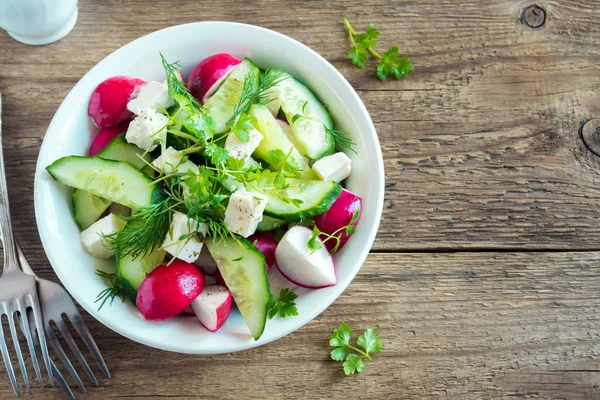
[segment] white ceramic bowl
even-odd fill
[[[155,32],[129,43],[108,56],[89,71],[74,87],[60,106],[47,131],[39,156],[35,178],[35,212],[42,243],[52,266],[67,290],[91,315],[113,330],[133,340],[156,348],[185,353],[211,354],[238,351],[258,346],[285,336],[312,320],[330,305],[349,284],[364,262],[375,238],[382,212],[384,187],[384,174],[381,150],[373,124],[367,111],[357,94],[343,76],[326,60],[308,47],[286,36],[270,30],[250,25],[224,22],[203,22],[176,26]],[[122,303],[117,299],[99,311],[94,298],[106,286],[95,274],[96,269],[114,270],[114,260],[102,261],[89,256],[80,245],[78,228],[74,222],[71,199],[72,189],[53,181],[44,168],[60,157],[85,154],[96,131],[86,114],[90,95],[99,82],[114,75],[127,75],[148,80],[164,80],[164,72],[160,63],[159,51],[170,61],[180,60],[184,68],[184,77],[202,59],[215,53],[227,52],[239,57],[250,57],[260,68],[281,67],[305,82],[325,102],[335,119],[338,129],[349,132],[357,144],[358,155],[349,154],[353,161],[353,171],[346,187],[363,198],[363,211],[358,228],[344,248],[334,256],[339,280],[336,286],[317,290],[297,289],[299,316],[268,321],[264,334],[257,342],[253,340],[240,314],[236,310],[217,333],[209,333],[193,318],[178,317],[159,323],[146,321],[131,302]]]

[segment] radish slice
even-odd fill
[[[343,189],[340,195],[332,205],[329,210],[324,213],[313,218],[318,229],[323,232],[331,234],[348,225],[357,211],[359,211],[359,218],[352,224],[356,226],[360,219],[360,213],[362,213],[362,201],[360,197],[345,189]],[[339,250],[343,247],[350,237],[342,229]],[[326,243],[327,246],[335,246],[335,240],[331,240]]]
[[[266,265],[266,269],[267,273],[269,273],[275,261],[275,251],[277,244],[274,239],[274,232],[265,232],[263,233],[256,233],[248,237],[248,239],[257,249],[261,251],[265,259]]]
[[[96,135],[90,146],[88,151],[88,155],[93,156],[100,152],[103,149],[117,136],[120,134],[127,132],[130,120],[116,126],[108,127],[101,129]]]
[[[277,246],[275,254],[277,267],[283,276],[287,278],[291,282],[303,287],[315,289],[335,285],[337,281],[333,260],[323,243],[319,238],[315,239],[321,244],[321,247],[313,251],[307,246],[312,234],[312,230],[306,227],[300,226],[294,226],[287,231]]]
[[[235,67],[242,62],[229,54],[221,53],[210,56],[201,62],[193,69],[188,78],[187,87],[192,94],[204,104],[217,90],[223,82],[229,75]]]
[[[88,106],[88,114],[98,128],[103,128],[116,125],[130,118],[133,114],[127,108],[127,104],[145,82],[140,79],[123,76],[116,76],[107,79],[100,83],[92,93]]]
[[[231,312],[232,304],[232,297],[228,289],[222,286],[214,285],[205,287],[204,291],[192,302],[191,306],[196,316],[202,325],[209,331],[214,332],[218,330],[226,321]]]

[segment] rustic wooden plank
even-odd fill
[[[555,253],[528,253],[377,254],[373,254],[348,289],[329,309],[302,329],[274,343],[250,351],[214,356],[193,356],[174,354],[148,348],[123,338],[91,319],[87,319],[114,377],[83,397],[87,399],[134,398],[192,398],[257,399],[271,398],[310,399],[337,398],[417,399],[428,398],[481,398],[520,397],[542,399],[590,399],[599,397],[600,337],[599,253]],[[372,326],[378,330],[385,344],[384,352],[367,365],[362,376],[344,377],[339,366],[328,360],[328,334],[341,321],[345,321],[356,331]],[[32,399],[61,398],[57,390],[49,388],[47,396],[35,390]],[[0,377],[0,398],[11,398],[3,373]]]
[[[520,23],[519,17],[527,2],[499,1],[469,1],[447,2],[420,1],[306,2],[276,1],[224,2],[217,8],[212,3],[175,1],[148,3],[139,1],[81,2],[79,22],[73,32],[61,42],[36,48],[18,44],[0,32],[0,87],[5,97],[5,126],[9,177],[18,176],[20,185],[11,188],[12,197],[24,200],[14,212],[20,216],[32,212],[31,187],[34,157],[52,115],[73,84],[100,59],[122,45],[142,35],[171,25],[200,20],[233,20],[256,24],[280,31],[306,43],[328,58],[356,87],[376,123],[384,152],[387,183],[385,212],[375,249],[390,250],[465,248],[599,249],[598,158],[582,146],[577,131],[581,120],[600,115],[597,93],[600,86],[600,1],[555,1],[544,5],[548,13],[546,25],[534,30]],[[382,84],[375,79],[372,67],[360,71],[346,61],[347,37],[340,19],[347,15],[359,29],[374,21],[381,31],[382,46],[398,42],[417,67],[409,79]]]

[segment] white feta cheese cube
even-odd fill
[[[127,103],[127,108],[136,115],[141,115],[148,109],[152,109],[159,112],[162,108],[167,108],[173,105],[174,101],[170,97],[168,93],[168,88],[166,84],[154,81],[150,81],[142,87],[136,97]]]
[[[168,232],[163,242],[161,247],[173,256],[189,263],[192,263],[197,260],[202,250],[203,244],[195,234],[188,238],[180,240],[181,235],[189,235],[195,232],[199,232],[203,235],[207,235],[207,229],[206,224],[197,222],[195,219],[189,218],[184,214],[179,212],[175,212]]]
[[[247,160],[257,148],[264,137],[257,129],[253,129],[248,132],[249,134],[249,138],[248,142],[242,142],[234,133],[230,133],[227,137],[224,147],[229,153],[233,157],[237,159],[243,160]]]
[[[256,230],[258,224],[262,219],[264,210],[267,204],[267,200],[265,196],[251,192],[247,192],[244,188],[240,188],[230,196],[228,206],[225,213],[224,224],[231,232],[247,237],[253,234]]]
[[[141,114],[136,117],[129,125],[126,135],[126,139],[128,143],[132,143],[144,150],[153,151],[156,147],[158,142],[164,142],[166,139],[166,126],[168,122],[168,118],[164,115],[157,112],[151,109],[147,109]]]
[[[313,164],[312,169],[319,177],[321,179],[327,181],[334,181],[338,183],[347,178],[351,172],[351,160],[347,155],[341,152],[339,152],[332,155],[327,156],[319,160]]]
[[[80,240],[83,247],[88,253],[98,258],[107,259],[114,255],[114,250],[108,249],[105,245],[102,235],[108,235],[121,231],[127,222],[112,213],[107,216],[97,221],[85,230],[80,233]]]

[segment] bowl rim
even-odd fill
[[[96,63],[90,70],[83,75],[64,98],[54,115],[48,127],[36,161],[36,169],[34,177],[34,206],[37,230],[41,240],[44,251],[54,271],[65,288],[74,299],[95,319],[118,334],[138,343],[159,349],[174,352],[192,354],[221,354],[246,350],[270,343],[296,331],[313,320],[335,302],[352,281],[363,265],[371,249],[379,228],[383,209],[385,178],[385,174],[381,146],[373,122],[364,104],[352,86],[340,72],[327,60],[313,49],[301,42],[277,31],[255,25],[228,21],[201,21],[170,26],[147,34],[131,41],[116,49]],[[283,40],[294,42],[310,53],[330,69],[353,96],[366,120],[371,134],[375,143],[376,169],[380,171],[377,182],[372,186],[376,189],[375,198],[375,223],[372,227],[367,238],[367,246],[362,247],[354,267],[347,276],[347,281],[343,284],[338,283],[325,299],[317,306],[308,311],[303,312],[303,317],[296,320],[289,327],[267,339],[231,346],[224,350],[189,350],[173,343],[136,337],[134,333],[124,331],[120,325],[111,320],[110,313],[100,313],[93,307],[88,307],[83,299],[76,290],[69,290],[66,283],[65,272],[54,266],[61,264],[50,251],[50,240],[41,223],[44,216],[39,186],[43,184],[42,177],[45,172],[45,166],[41,166],[40,162],[45,149],[50,146],[46,136],[48,132],[58,129],[59,122],[57,118],[66,106],[65,102],[95,69],[102,62],[117,53],[125,52],[138,42],[146,40],[150,37],[160,35],[166,31],[176,29],[183,29],[190,26],[224,26],[232,28],[241,27],[245,29],[252,29],[276,36]]]

